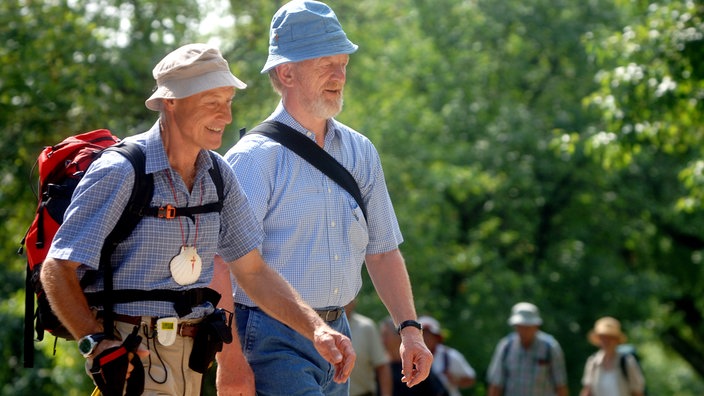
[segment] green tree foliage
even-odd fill
[[[660,294],[659,308],[663,315],[657,323],[657,332],[667,345],[685,358],[700,375],[704,375],[704,297],[702,259],[704,248],[704,230],[701,226],[704,191],[703,165],[704,145],[704,19],[704,7],[696,1],[668,1],[655,3],[633,2],[628,25],[617,31],[599,31],[588,37],[587,47],[600,69],[597,75],[598,88],[585,101],[601,113],[604,129],[585,136],[585,147],[607,170],[621,170],[638,184],[649,186],[637,200],[641,221],[648,231],[633,229],[628,237],[633,243],[648,247],[646,251],[630,244],[628,253],[634,265],[652,266],[669,286],[668,291]]]

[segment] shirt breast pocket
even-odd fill
[[[350,228],[350,239],[353,249],[358,252],[363,254],[366,250],[369,240],[369,236],[367,222],[361,209],[353,199],[350,203],[353,219]]]

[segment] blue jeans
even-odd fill
[[[244,354],[255,375],[256,391],[258,396],[309,396],[313,395],[344,396],[349,395],[349,381],[343,384],[338,384],[333,381],[334,367],[321,357],[310,340],[265,313],[257,308],[249,308],[236,304],[236,320],[238,333]],[[336,320],[328,323],[332,328],[348,336],[350,335],[349,326],[346,316],[342,316]]]

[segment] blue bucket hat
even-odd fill
[[[324,3],[311,0],[293,0],[280,8],[272,19],[271,25],[268,58],[261,72],[262,74],[281,64],[306,60],[326,56],[354,53],[359,47],[348,39],[332,9]]]

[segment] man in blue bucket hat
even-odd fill
[[[300,140],[290,145],[283,145],[278,138],[250,131],[225,156],[235,172],[266,235],[260,249],[266,262],[278,271],[325,320],[335,330],[349,336],[349,325],[343,307],[355,298],[362,285],[361,269],[364,262],[381,299],[395,322],[402,339],[401,352],[404,381],[408,387],[416,385],[427,377],[432,364],[432,355],[424,343],[420,324],[417,319],[410,282],[404,260],[398,247],[403,239],[387,188],[379,156],[374,146],[366,137],[333,118],[341,111],[349,56],[359,48],[348,39],[332,9],[324,3],[308,0],[294,0],[281,7],[273,17],[271,24],[268,57],[261,73],[268,73],[274,90],[281,96],[280,104],[260,127],[274,128],[287,139]],[[339,374],[316,350],[311,342],[267,315],[240,289],[235,294],[237,326],[244,353],[254,373],[257,395],[348,395],[348,376]],[[310,147],[318,154],[330,154],[351,176],[359,191],[342,187],[292,150],[302,146]],[[236,379],[221,367],[218,374],[219,387]]]

